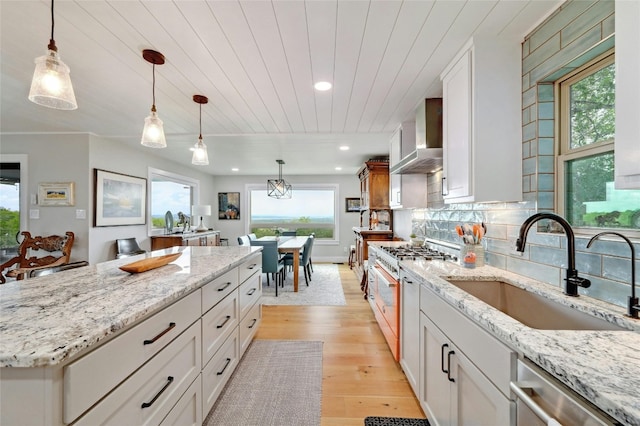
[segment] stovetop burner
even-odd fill
[[[407,245],[406,246],[390,247],[382,247],[382,250],[399,260],[413,260],[422,258],[427,260],[440,259],[445,259],[445,253],[426,247],[419,247]]]

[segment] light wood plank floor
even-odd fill
[[[368,304],[364,299],[354,272],[346,265],[339,265],[347,306],[263,306],[263,323],[256,334],[257,339],[298,340],[323,340],[323,385],[321,424],[325,426],[362,426],[364,417],[370,416],[414,417],[419,418],[425,417],[408,383],[400,366],[393,358]]]

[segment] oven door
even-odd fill
[[[393,277],[380,266],[376,265],[374,268],[375,276],[375,302],[379,310],[386,320],[389,327],[393,330],[394,334],[397,334],[399,321],[398,316],[399,315],[398,306],[399,288],[397,279]]]

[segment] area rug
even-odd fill
[[[366,417],[364,421],[364,426],[429,426],[429,423],[427,419],[409,418],[385,417]]]
[[[320,425],[322,385],[322,341],[295,341],[253,340],[203,424],[205,426],[261,426]]]
[[[305,282],[303,268],[299,269],[299,281],[298,292],[293,292],[293,272],[289,270],[283,287],[278,288],[278,297],[275,297],[275,285],[274,280],[270,277],[270,286],[266,286],[266,277],[263,281],[263,294],[261,302],[265,305],[346,305],[346,302],[337,264],[313,264],[313,271],[308,287]]]

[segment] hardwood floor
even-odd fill
[[[346,264],[339,266],[347,306],[263,306],[263,321],[256,335],[256,339],[302,340],[323,340],[323,385],[321,423],[324,426],[363,426],[363,419],[368,416],[414,417],[421,418],[425,417],[408,383],[400,366],[393,358],[368,304],[364,299],[354,272]]]

